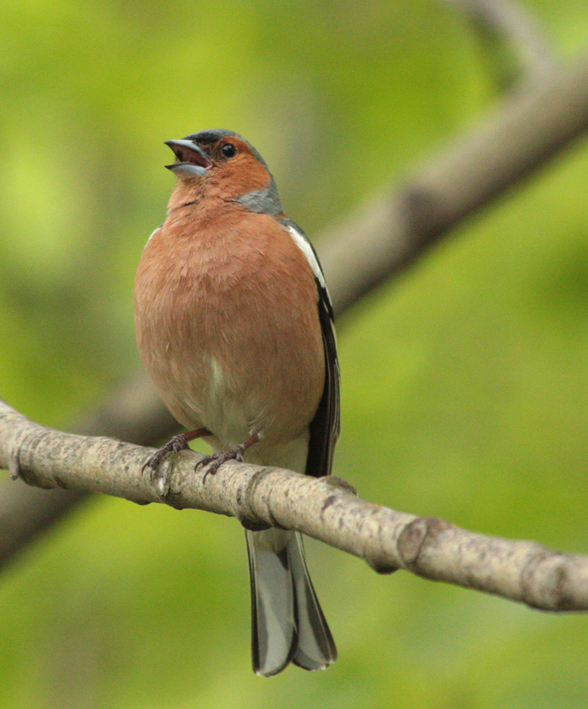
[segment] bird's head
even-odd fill
[[[175,154],[176,162],[166,167],[176,175],[178,180],[170,201],[170,210],[189,204],[199,203],[204,199],[209,200],[240,203],[253,211],[277,215],[283,211],[273,178],[260,154],[242,137],[231,131],[219,129],[199,131],[180,140],[165,141]]]

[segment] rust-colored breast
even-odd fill
[[[205,426],[214,433],[223,448],[243,442],[255,430],[263,436],[258,448],[284,443],[302,436],[314,416],[323,390],[325,366],[314,278],[309,264],[284,227],[272,216],[251,213],[233,203],[218,203],[206,209],[194,206],[174,210],[162,228],[154,234],[142,254],[135,281],[135,310],[137,341],[142,358],[164,401],[178,421],[190,429]]]

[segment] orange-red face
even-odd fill
[[[271,181],[271,175],[246,141],[235,135],[221,135],[221,131],[203,131],[185,139],[176,141],[166,141],[176,156],[176,162],[168,167],[179,178],[170,203],[171,210],[189,202],[198,202],[203,199],[224,200],[236,199],[252,192],[265,189]]]

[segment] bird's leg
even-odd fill
[[[207,476],[215,474],[222,464],[229,460],[236,460],[242,463],[244,454],[249,447],[258,442],[260,437],[259,433],[254,433],[243,443],[238,445],[231,449],[227,450],[219,451],[211,455],[206,456],[195,465],[195,471],[208,466],[204,476],[203,482],[205,482]]]
[[[213,435],[207,428],[203,427],[189,432],[184,432],[176,435],[166,444],[157,450],[157,452],[143,465],[142,472],[147,468],[151,470],[151,475],[155,474],[161,462],[168,453],[175,452],[188,448],[188,441],[198,438]]]

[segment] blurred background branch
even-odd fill
[[[449,5],[460,9],[471,16],[478,24],[480,32],[494,39],[496,51],[491,54],[495,58],[506,51],[514,56],[514,64],[516,68],[503,66],[503,81],[505,85],[512,83],[523,83],[543,80],[559,67],[559,62],[554,58],[550,43],[537,19],[524,4],[505,0],[442,0]]]

